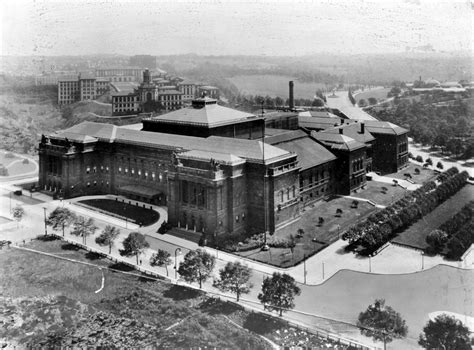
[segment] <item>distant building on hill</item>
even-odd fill
[[[170,111],[176,110],[181,108],[185,105],[189,105],[194,98],[205,95],[219,98],[219,90],[215,87],[195,84],[176,76],[156,77],[152,77],[151,70],[145,69],[142,73],[142,83],[132,90],[124,91],[119,91],[119,89],[112,93],[112,115],[134,114],[142,112],[152,112],[161,110]],[[116,82],[111,85],[115,86]]]
[[[96,77],[107,78],[111,82],[141,82],[143,69],[140,67],[124,67],[120,68],[102,68],[96,69],[95,74]]]
[[[58,105],[64,105],[71,104],[79,101],[92,100],[105,93],[109,90],[109,81],[103,78],[99,78],[87,73],[80,73],[78,76],[62,77],[58,79]]]

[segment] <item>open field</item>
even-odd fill
[[[159,213],[151,209],[134,205],[124,202],[117,201],[109,199],[90,199],[88,200],[83,200],[78,202],[104,211],[110,213],[123,217],[125,217],[136,223],[146,226],[153,224],[159,220]]]
[[[295,98],[313,99],[317,89],[325,89],[325,85],[322,83],[306,83],[298,82],[296,79],[289,76],[269,75],[244,75],[240,76],[235,76],[227,79],[235,84],[242,94],[259,95],[264,96],[268,95],[272,97],[279,96],[285,99],[288,98],[289,92],[289,81],[293,80],[295,82],[294,93]]]
[[[367,100],[369,98],[373,97],[377,99],[378,100],[383,100],[387,98],[388,91],[389,93],[391,89],[392,88],[378,88],[380,89],[376,89],[365,91],[360,93],[355,96],[354,97],[358,103],[361,99],[363,99]]]
[[[279,230],[269,239],[280,240],[286,240],[292,235],[296,237],[299,229],[303,229],[304,233],[302,237],[296,239],[296,246],[292,252],[289,248],[272,248],[268,251],[264,252],[257,249],[245,252],[237,252],[236,254],[255,260],[281,267],[287,267],[295,265],[305,259],[305,257],[312,255],[337,240],[344,229],[373,212],[377,209],[366,202],[360,202],[357,208],[351,208],[353,200],[345,198],[336,197],[329,200],[322,200],[307,208],[299,221],[288,225]],[[340,217],[336,215],[336,211],[339,207],[343,212]],[[318,222],[320,216],[324,219],[324,223],[320,226]]]
[[[393,242],[402,244],[421,249],[425,249],[429,246],[426,243],[426,236],[433,230],[438,228],[443,223],[458,212],[464,205],[474,198],[474,186],[467,184],[461,190],[423,218],[398,235],[393,241]]]

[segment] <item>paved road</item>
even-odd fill
[[[333,94],[335,95],[331,94],[326,95],[327,101],[327,105],[331,108],[336,108],[346,115],[351,119],[362,120],[378,120],[373,117],[358,107],[353,105],[349,99],[348,95],[348,91],[337,91]]]

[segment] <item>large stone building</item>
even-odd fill
[[[58,79],[58,105],[64,105],[74,103],[80,101],[93,100],[105,93],[109,90],[109,80],[102,78],[98,78],[89,74],[81,73],[77,76],[73,77],[63,77]]]
[[[106,124],[86,122],[42,138],[39,148],[40,158],[40,170],[39,183],[43,190],[59,193],[66,198],[77,196],[99,194],[115,194],[146,202],[167,206],[169,223],[178,230],[186,230],[188,234],[198,236],[202,234],[217,235],[237,233],[274,232],[284,225],[299,219],[301,209],[317,200],[336,194],[348,194],[364,187],[366,170],[375,169],[397,170],[406,163],[406,130],[389,123],[380,122],[360,123],[336,118],[320,132],[308,128],[309,123],[302,129],[296,130],[265,128],[266,118],[220,106],[210,97],[193,100],[193,106],[143,120],[143,130],[130,129]]]

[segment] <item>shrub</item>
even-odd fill
[[[416,175],[419,175],[420,173],[420,169],[419,168],[415,168],[414,171]],[[421,161],[422,163],[422,158]]]
[[[29,159],[25,158],[24,158],[22,162],[22,164],[29,164]]]
[[[416,161],[422,163],[423,161],[423,160],[422,156],[418,155],[415,159]]]
[[[430,232],[426,238],[426,242],[429,246],[429,250],[427,251],[434,253],[439,253],[443,250],[444,246],[447,241],[448,236],[445,231],[439,230],[434,230]]]
[[[443,169],[444,168],[443,164],[439,161],[438,160],[436,167],[439,169]]]
[[[431,167],[433,164],[433,162],[431,158],[427,158],[426,160],[426,164],[430,165]]]

